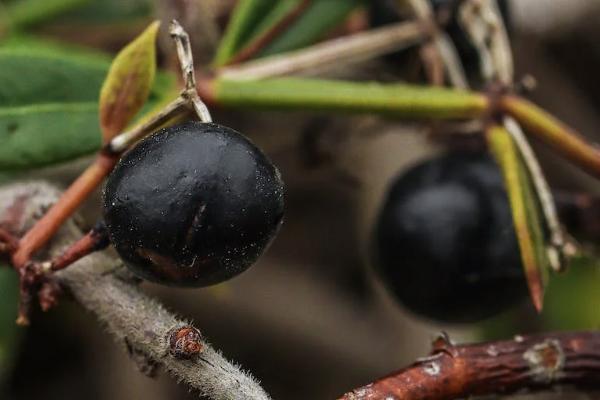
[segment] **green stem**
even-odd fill
[[[528,133],[533,135],[550,146],[558,153],[594,176],[600,178],[600,151],[597,146],[587,142],[582,136],[550,114],[529,101],[514,95],[506,95],[499,100],[499,104],[500,110],[512,115],[525,129]]]
[[[279,78],[264,80],[216,80],[209,83],[201,83],[200,89],[202,97],[218,106],[240,108],[294,110],[335,111],[364,113],[375,113],[398,117],[421,119],[458,119],[479,117],[486,113],[489,107],[489,102],[486,96],[476,93],[452,89],[427,87],[399,84],[385,84],[366,82],[352,82],[329,80],[290,78]]]

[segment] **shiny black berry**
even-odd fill
[[[527,290],[509,206],[499,170],[493,161],[486,155],[456,153],[442,156],[423,163],[405,172],[391,186],[377,220],[374,235],[376,266],[386,284],[399,301],[412,312],[430,319],[455,323],[478,321],[507,309],[527,296]]]
[[[278,171],[268,158],[250,141],[232,129],[213,123],[189,122],[164,129],[143,140],[123,156],[108,179],[104,193],[104,216],[112,243],[128,267],[137,275],[148,280],[169,285],[194,287],[214,284],[228,279],[242,272],[255,262],[277,232],[283,216],[283,185]]]

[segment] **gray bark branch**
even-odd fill
[[[127,344],[137,356],[141,354],[151,362],[160,364],[178,379],[198,391],[200,395],[217,400],[246,399],[265,400],[270,398],[255,379],[227,360],[205,340],[201,340],[202,352],[194,359],[184,359],[178,358],[170,352],[170,334],[179,328],[191,325],[188,321],[180,319],[168,311],[157,301],[149,297],[134,285],[118,277],[115,271],[121,270],[120,263],[103,252],[98,252],[84,258],[57,274],[60,281],[70,291],[77,302],[96,315],[108,332],[112,334],[118,342]],[[0,188],[0,221],[5,220],[16,200],[25,201],[25,207],[20,210],[22,216],[14,229],[23,232],[37,216],[58,198],[59,192],[49,184],[37,183],[16,184]],[[50,253],[56,253],[80,236],[81,232],[72,221],[68,221],[51,243]]]

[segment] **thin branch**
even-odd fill
[[[61,253],[53,259],[41,265],[42,272],[55,272],[64,269],[84,257],[96,251],[104,250],[110,243],[107,229],[103,221],[101,221],[85,235],[70,245]]]
[[[189,100],[181,96],[177,97],[149,119],[141,124],[137,125],[130,130],[122,133],[116,136],[107,144],[106,149],[109,154],[120,154],[130,147],[134,143],[157,129],[172,119],[183,114],[189,110]]]
[[[401,84],[382,84],[374,82],[355,82],[334,80],[295,78],[275,78],[263,80],[233,80],[217,79],[199,82],[198,89],[202,98],[208,101],[210,105],[237,108],[245,108],[302,110],[359,112],[366,113],[377,113],[397,117],[432,119],[461,119],[479,117],[488,112],[491,104],[488,97],[479,93],[445,88],[429,87]]]
[[[342,396],[341,400],[452,400],[473,396],[495,394],[506,394],[526,391],[535,392],[548,390],[557,386],[567,385],[582,389],[600,389],[600,332],[576,332],[548,334],[528,337],[516,336],[514,340],[455,346],[443,338],[435,342],[431,356],[420,360],[406,368]]]
[[[87,168],[71,185],[61,197],[35,225],[23,236],[19,242],[19,247],[13,255],[12,260],[14,267],[21,270],[29,260],[32,254],[43,246],[54,234],[60,227],[65,220],[71,216],[76,209],[81,203],[92,191],[96,189],[105,176],[110,172],[118,160],[117,156],[105,153],[101,153],[96,159],[94,163]]]
[[[325,71],[361,62],[408,47],[422,41],[426,36],[422,25],[417,22],[403,22],[392,25],[353,34],[323,42],[304,49],[271,56],[237,65],[225,67],[218,70],[218,77],[226,79],[258,79],[289,75],[310,75],[321,74]]]
[[[211,122],[212,118],[208,109],[197,93],[193,57],[189,36],[180,24],[176,20],[172,20],[170,26],[169,32],[175,43],[182,74],[184,80],[185,88],[182,95],[190,101],[199,119],[203,122]]]
[[[559,154],[563,156],[595,177],[600,177],[600,151],[596,145],[588,143],[584,138],[550,114],[528,101],[518,96],[512,95],[507,95],[500,97],[498,105],[500,110],[512,116],[530,133],[553,148]]]
[[[116,277],[115,272],[120,264],[103,252],[98,252],[80,260],[67,269],[57,273],[58,278],[80,304],[96,315],[106,329],[114,336],[118,343],[127,344],[128,349],[137,355],[143,354],[150,363],[158,363],[180,380],[210,399],[221,400],[240,399],[266,400],[270,398],[254,379],[226,360],[202,338],[196,335],[180,335],[181,332],[198,331],[189,327],[189,322],[177,318],[156,301],[129,283]],[[24,224],[31,225],[33,217],[59,197],[57,190],[44,183],[29,183],[6,186],[0,189],[0,204],[7,205],[24,196],[27,200],[27,206],[23,208],[24,216],[18,219]],[[51,252],[55,253],[81,235],[73,222],[69,220],[54,238]],[[6,209],[0,209],[0,215],[6,215]],[[25,227],[19,226],[14,230],[23,231]],[[181,358],[186,355],[192,358]]]

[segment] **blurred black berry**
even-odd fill
[[[377,220],[374,232],[374,246],[377,268],[386,284],[400,302],[413,312],[430,319],[446,322],[473,322],[495,315],[527,297],[527,289],[509,206],[501,175],[496,165],[487,155],[451,153],[420,164],[401,175],[391,186]]]

